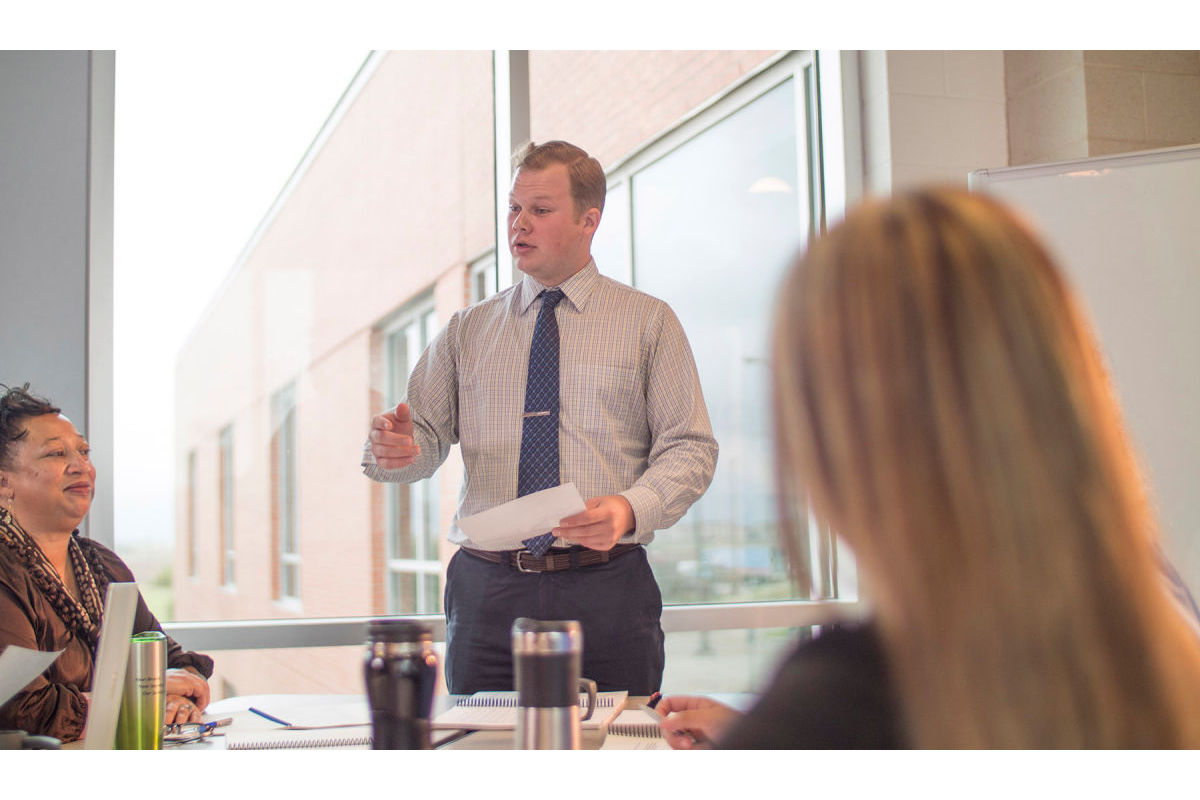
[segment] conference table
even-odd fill
[[[212,702],[205,713],[204,720],[229,720],[228,724],[218,727],[213,734],[198,741],[180,745],[167,744],[164,749],[205,751],[226,749],[226,733],[269,735],[283,729],[282,723],[327,730],[332,735],[370,719],[364,696],[349,694],[263,694],[232,697]],[[512,750],[514,745],[513,730],[449,730],[435,729],[432,736],[435,750]],[[608,734],[605,728],[585,728],[581,730],[581,749],[601,749]],[[738,708],[747,708],[755,696],[748,694],[713,694],[709,696]],[[441,694],[434,697],[434,717],[453,706],[464,696]],[[636,709],[648,700],[643,696],[628,696],[622,710]]]

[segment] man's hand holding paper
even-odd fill
[[[591,549],[605,551],[611,549],[623,535],[634,528],[634,513],[628,501],[622,495],[609,495],[592,498],[586,501],[586,511],[561,519],[559,523],[553,530],[555,535]]]
[[[457,525],[475,544],[490,549],[520,549],[522,540],[555,529],[566,518],[589,510],[573,481],[572,482],[523,496],[480,513],[457,520]]]

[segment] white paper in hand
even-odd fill
[[[526,495],[483,512],[457,520],[457,525],[475,544],[493,549],[515,549],[520,547],[522,540],[550,531],[563,518],[586,510],[586,506],[574,482],[561,485]]]

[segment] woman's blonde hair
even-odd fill
[[[774,399],[785,538],[792,542],[805,502],[853,548],[871,598],[910,743],[923,747],[1200,747],[1200,645],[1168,597],[1155,554],[1156,525],[1094,339],[1064,280],[1041,244],[1011,212],[989,198],[951,189],[928,189],[862,205],[800,257],[783,281],[774,339]]]

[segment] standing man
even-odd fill
[[[514,689],[510,632],[515,617],[580,620],[584,630],[583,676],[596,680],[600,689],[647,695],[659,689],[664,665],[661,596],[644,551],[656,531],[674,525],[709,485],[718,453],[691,350],[677,317],[665,303],[599,274],[589,250],[605,204],[606,178],[600,163],[576,146],[558,141],[528,146],[518,158],[509,198],[508,233],[513,262],[526,275],[520,283],[456,314],[423,353],[408,381],[407,402],[373,418],[363,460],[364,474],[377,481],[412,482],[431,476],[458,442],[466,470],[456,520],[541,489],[573,481],[586,499],[586,511],[565,518],[544,536],[526,540],[523,550],[480,549],[454,524],[448,540],[461,546],[448,565],[444,603],[447,623],[446,679],[450,693]]]

